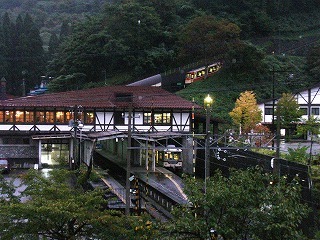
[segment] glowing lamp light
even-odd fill
[[[207,110],[207,108],[211,108],[213,103],[213,99],[211,98],[209,94],[208,94],[206,98],[204,100],[204,106]]]

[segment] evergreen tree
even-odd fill
[[[15,26],[14,25],[11,21],[8,13],[6,12],[3,17],[2,22],[3,43],[3,47],[4,51],[2,52],[4,61],[6,61],[6,68],[4,77],[7,79],[7,91],[10,92],[14,92],[14,86],[12,83],[13,76],[12,72],[14,68],[13,67],[12,65],[15,60],[14,56],[13,45],[14,47],[12,40],[14,36],[13,34]]]
[[[48,51],[49,58],[50,60],[52,56],[57,52],[59,44],[60,44],[60,42],[56,34],[52,33],[54,34],[51,34],[49,42],[49,46]]]
[[[23,68],[27,70],[29,78],[28,83],[29,89],[33,88],[35,85],[39,84],[39,77],[45,73],[45,66],[44,55],[43,44],[40,35],[39,29],[35,25],[30,15],[26,14],[24,21],[24,29],[23,33],[24,39],[23,44],[25,55],[24,63],[23,64]]]
[[[23,77],[26,77],[27,82],[26,83],[27,89],[33,88],[38,82],[39,76],[42,75],[45,68],[43,44],[40,37],[40,33],[29,14],[17,16],[15,24],[11,21],[8,12],[3,16],[2,25],[1,38],[2,58],[3,63],[1,65],[3,69],[2,71],[7,80],[7,92],[16,95],[22,95],[21,86]]]
[[[71,30],[71,26],[69,22],[70,21],[63,21],[61,26],[60,33],[60,40],[63,41],[66,37],[70,36],[72,32]]]

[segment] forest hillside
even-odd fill
[[[200,62],[206,64],[215,61],[223,61],[223,68],[219,73],[204,81],[193,84],[177,93],[190,100],[194,98],[200,105],[205,94],[211,93],[215,99],[215,107],[216,116],[228,120],[228,114],[240,92],[247,90],[254,90],[259,102],[272,97],[273,79],[276,85],[275,95],[279,97],[282,92],[292,92],[319,82],[320,54],[320,47],[319,43],[320,29],[319,1],[315,0],[298,1],[294,0],[283,1],[239,0],[224,1],[220,0],[178,0],[146,1],[138,0],[126,1],[80,0],[0,0],[1,23],[0,28],[0,67],[2,74],[6,79],[9,93],[20,95],[22,79],[25,80],[27,92],[40,84],[41,77],[50,80],[49,91],[64,91],[104,85],[126,84],[155,74],[168,72]]]

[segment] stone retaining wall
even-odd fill
[[[17,159],[31,159],[38,158],[38,148],[37,146],[23,145],[0,145],[0,158]]]

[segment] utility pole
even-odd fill
[[[126,179],[126,202],[125,215],[128,216],[130,215],[130,184],[131,166],[131,150],[132,132],[131,128],[132,112],[132,102],[130,102],[128,114],[128,136],[127,155],[127,160]]]

